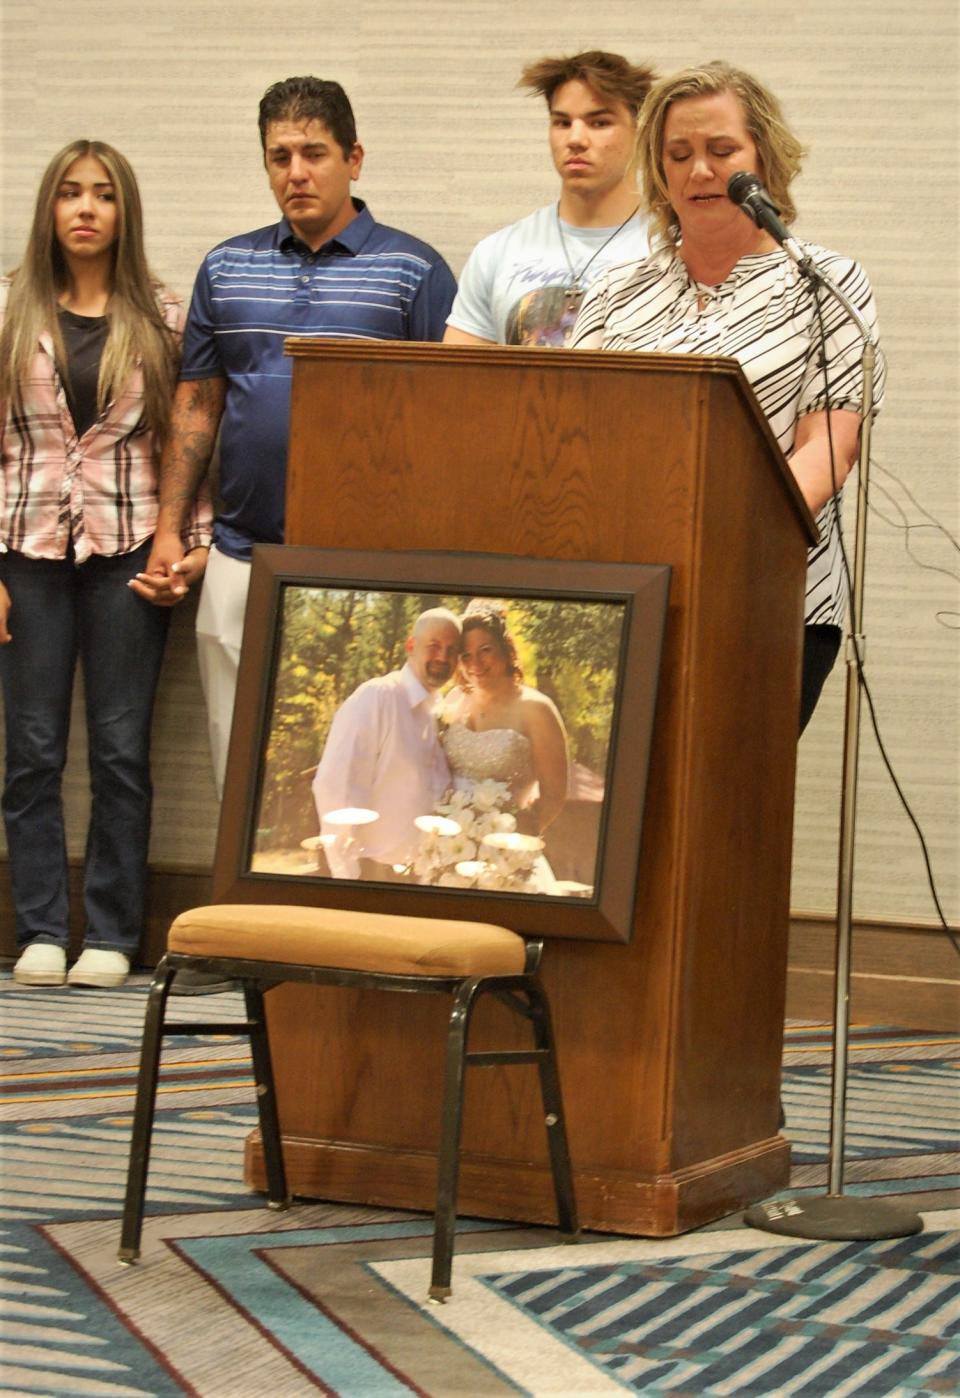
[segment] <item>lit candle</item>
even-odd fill
[[[485,860],[465,860],[459,862],[454,866],[457,873],[464,877],[472,879],[478,878],[482,874],[490,867]]]
[[[496,849],[518,852],[537,853],[544,848],[544,842],[541,837],[514,832],[497,832],[484,837],[482,844],[491,846]]]
[[[337,837],[331,833],[327,833],[316,836],[307,838],[300,842],[300,847],[305,850],[312,851],[329,848],[335,841]]]
[[[414,824],[422,833],[450,837],[461,833],[461,827],[457,821],[437,815],[428,815],[414,817]]]
[[[379,813],[371,809],[346,807],[323,813],[322,820],[326,823],[339,826],[352,826],[369,824],[379,819]]]

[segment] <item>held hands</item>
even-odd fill
[[[206,566],[208,550],[202,546],[193,549],[185,555],[177,540],[178,558],[173,561],[165,560],[157,554],[156,544],[148,562],[147,570],[129,581],[128,586],[140,596],[154,605],[170,607],[183,600],[190,588],[202,579]],[[10,595],[4,584],[0,583],[0,646],[12,641],[12,634],[8,626],[11,608]]]
[[[136,575],[127,585],[145,600],[156,606],[171,607],[182,601],[192,586],[200,582],[205,571],[208,553],[207,547],[199,546],[184,554],[180,540],[176,536],[168,539],[156,535],[145,572]]]

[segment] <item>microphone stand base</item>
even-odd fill
[[[749,1226],[789,1237],[834,1241],[877,1240],[910,1236],[922,1232],[924,1223],[919,1215],[885,1199],[840,1195],[827,1195],[804,1199],[789,1199],[758,1204],[745,1211],[744,1220]]]

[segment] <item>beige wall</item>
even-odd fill
[[[217,240],[274,218],[260,163],[254,112],[263,89],[277,77],[306,71],[340,79],[352,96],[368,157],[359,189],[379,217],[426,238],[458,269],[477,238],[555,196],[540,105],[512,87],[523,62],[540,55],[599,45],[656,62],[663,70],[719,55],[752,70],[777,91],[811,154],[799,186],[800,232],[864,260],[877,291],[890,370],[887,405],[876,432],[867,598],[868,666],[885,744],[927,837],[945,906],[958,919],[958,555],[943,536],[927,526],[910,532],[911,549],[933,572],[909,560],[896,518],[926,526],[930,514],[958,533],[957,388],[957,9],[955,0],[925,0],[908,7],[885,0],[750,0],[712,4],[686,0],[608,0],[603,6],[552,0],[418,0],[293,7],[220,2],[133,4],[128,0],[3,1],[2,266],[10,267],[20,255],[38,175],[55,148],[79,134],[113,141],[130,157],[142,181],[151,258],[158,272],[186,294],[201,255]],[[157,735],[155,860],[193,864],[210,858],[217,821],[186,615],[179,615],[160,701]],[[855,904],[862,916],[922,921],[933,917],[917,843],[881,765],[865,718]],[[793,906],[828,911],[834,898],[843,681],[838,670],[801,748]],[[68,783],[72,850],[81,850],[85,782],[79,722]]]

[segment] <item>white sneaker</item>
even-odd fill
[[[106,949],[86,948],[83,952],[66,977],[67,985],[74,986],[101,988],[108,988],[120,986],[124,983],[129,973],[130,965],[129,959],[123,954],[116,951]]]
[[[17,961],[13,971],[13,979],[20,984],[38,986],[58,986],[64,984],[66,969],[66,954],[64,948],[56,944],[33,942],[27,946]]]

